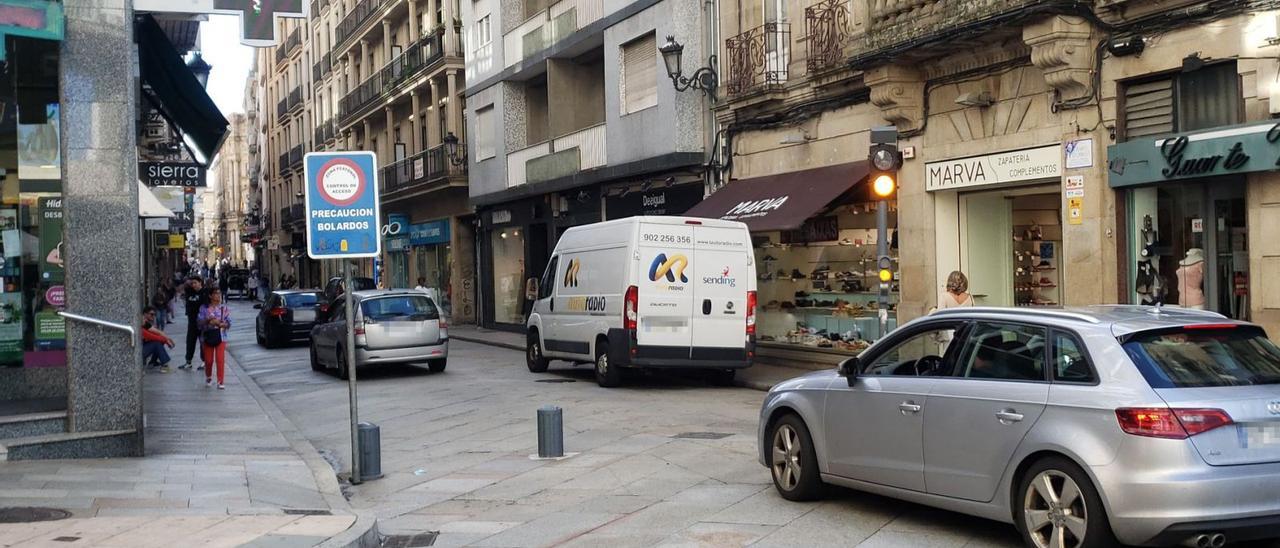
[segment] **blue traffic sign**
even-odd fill
[[[304,160],[306,220],[308,255],[314,259],[357,258],[377,257],[381,252],[379,201],[375,153],[371,152],[317,152],[307,154]]]

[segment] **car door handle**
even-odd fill
[[[1014,412],[1014,410],[1008,409],[996,413],[996,416],[1001,423],[1008,424],[1020,422],[1024,419],[1024,415]]]
[[[922,406],[914,403],[913,401],[906,401],[899,405],[900,412],[904,415],[913,414],[920,412],[922,410]]]

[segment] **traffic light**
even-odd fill
[[[895,126],[871,128],[871,145],[869,153],[869,162],[871,167],[870,178],[873,193],[877,199],[882,200],[892,199],[896,194],[898,186],[898,171],[903,161],[902,155],[897,146],[898,133]]]

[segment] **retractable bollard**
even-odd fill
[[[360,422],[358,426],[358,435],[360,459],[360,481],[382,478],[380,451],[380,426],[366,422]]]
[[[564,456],[563,429],[562,409],[555,406],[545,406],[537,410],[538,458],[560,458]]]

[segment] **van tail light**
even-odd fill
[[[444,316],[440,316],[438,322],[438,327],[441,329],[446,329],[448,326],[447,320]]]
[[[1233,420],[1225,411],[1218,409],[1123,408],[1115,410],[1122,430],[1130,435],[1169,439],[1184,439],[1224,426],[1233,424]]]
[[[747,294],[746,317],[746,333],[749,335],[755,335],[756,331],[756,319],[757,297],[757,291],[749,291]]]
[[[282,307],[275,307],[268,310],[267,315],[278,318],[283,318],[286,314],[286,309]]]
[[[624,301],[624,329],[635,332],[638,328],[638,286],[629,286],[625,294]]]

